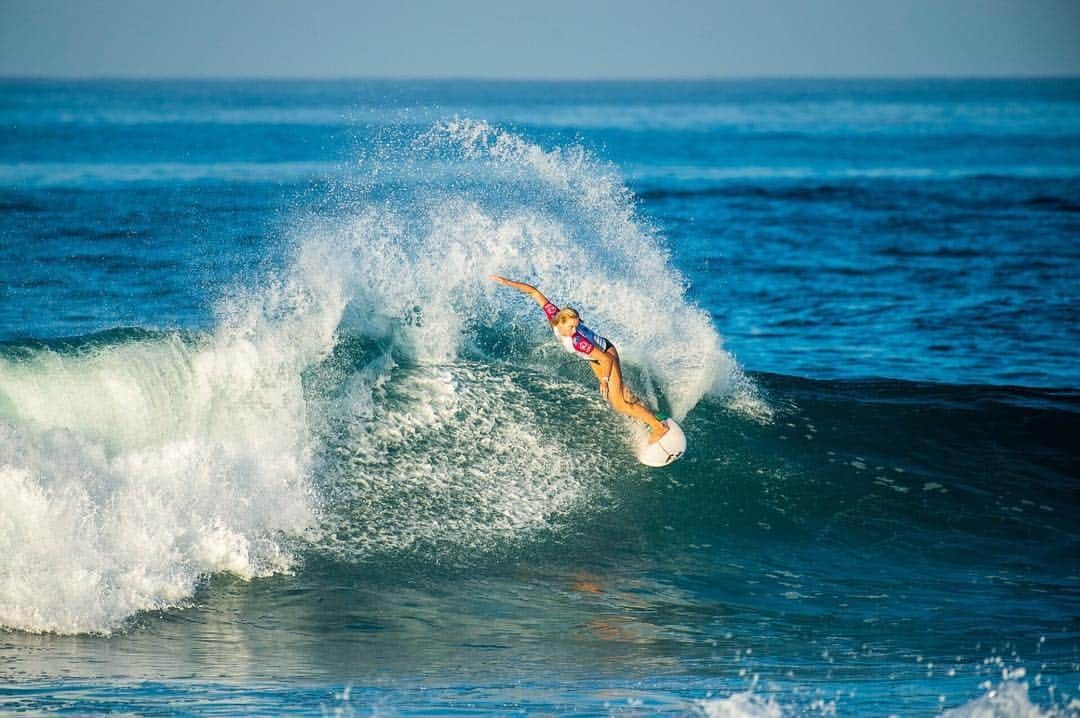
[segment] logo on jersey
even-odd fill
[[[589,354],[594,347],[585,337],[580,334],[574,334],[574,348],[578,351],[584,354]]]

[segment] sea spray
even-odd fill
[[[572,304],[583,311],[588,324],[615,341],[625,362],[636,368],[652,400],[660,391],[674,418],[682,420],[704,394],[723,396],[738,393],[743,402],[752,390],[727,352],[707,313],[686,299],[686,279],[671,263],[669,253],[653,228],[635,213],[634,198],[611,168],[591,159],[581,148],[546,150],[517,136],[480,121],[456,120],[435,126],[422,140],[427,146],[486,163],[496,187],[501,181],[529,185],[524,200],[506,191],[488,205],[506,220],[495,228],[510,240],[499,244],[499,252],[485,254],[484,268],[533,280],[558,304]],[[548,221],[539,231],[528,231],[519,225]]]
[[[588,377],[555,369],[567,363],[552,344],[536,305],[488,280],[489,273],[507,274],[535,281],[558,303],[574,303],[620,347],[629,377],[651,401],[683,419],[705,394],[715,393],[736,410],[765,406],[726,352],[707,315],[687,301],[683,277],[672,267],[660,240],[635,216],[631,195],[609,172],[578,149],[548,151],[483,123],[465,121],[436,126],[412,143],[388,143],[391,148],[407,147],[407,158],[379,154],[379,163],[416,166],[418,176],[466,176],[469,180],[437,188],[424,181],[365,185],[370,201],[359,205],[352,191],[345,192],[337,211],[308,219],[304,242],[346,246],[357,272],[351,277],[350,302],[338,331],[345,345],[332,362],[352,369],[325,383],[327,401],[314,413],[325,421],[320,482],[330,500],[318,551],[351,563],[409,554],[439,564],[469,564],[542,532],[558,531],[560,517],[604,502],[603,479],[616,467],[633,465],[625,422],[605,409]]]

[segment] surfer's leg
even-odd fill
[[[651,429],[650,443],[657,440],[668,432],[668,427],[659,421],[653,413],[641,401],[634,403],[628,402],[625,395],[626,387],[623,381],[620,364],[617,357],[612,366],[612,371],[609,381],[609,400],[612,406],[616,411],[647,424]]]

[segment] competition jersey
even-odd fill
[[[552,325],[553,331],[565,350],[586,360],[594,347],[604,353],[611,345],[607,339],[598,335],[583,324],[579,323],[576,332],[571,336],[564,336],[559,333],[554,325]],[[559,308],[549,302],[544,305],[543,309],[550,322],[558,312]]]

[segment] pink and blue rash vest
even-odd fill
[[[611,345],[607,339],[598,335],[580,322],[573,336],[564,336],[558,333],[557,329],[552,325],[553,330],[565,349],[583,359],[589,359],[589,355],[594,347],[602,352],[606,352]],[[542,307],[549,321],[553,320],[560,308],[549,302]]]

